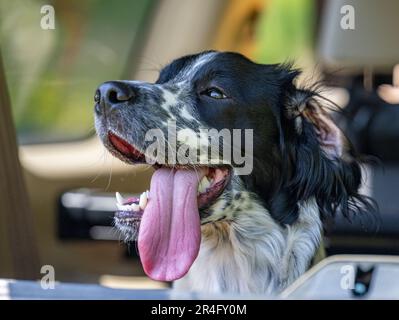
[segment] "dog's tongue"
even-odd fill
[[[157,170],[152,177],[149,197],[149,201],[144,211],[140,226],[138,241],[138,247],[143,268],[147,275],[153,279],[164,281],[172,281],[180,278],[185,275],[198,255],[201,235],[200,226],[200,220],[197,202],[198,183],[203,177],[204,173],[191,170],[175,170],[163,168]]]

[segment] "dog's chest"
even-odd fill
[[[260,243],[249,242],[245,243],[246,239],[240,238],[227,221],[210,225],[209,227],[203,228],[203,238],[199,254],[187,275],[183,278],[175,282],[174,288],[183,290],[214,293],[272,293],[277,285],[276,274],[277,269],[272,265],[279,260],[277,256],[274,260],[269,254],[265,254],[265,250],[272,252],[270,247],[264,243]]]
[[[241,215],[233,222],[223,221],[207,224],[202,227],[202,240],[199,254],[187,275],[174,283],[174,288],[179,290],[215,293],[227,293],[276,294],[305,272],[320,243],[322,227],[317,206],[313,198],[308,203],[301,205],[300,219],[292,226],[283,228],[276,223],[265,209],[254,204],[253,210]]]

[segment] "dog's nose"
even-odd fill
[[[96,104],[95,109],[96,112],[99,113],[105,108],[109,108],[113,106],[123,102],[130,101],[135,98],[135,93],[132,87],[125,83],[120,81],[108,81],[110,82],[105,82],[99,86],[95,93],[94,100]]]

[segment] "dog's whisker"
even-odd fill
[[[111,158],[111,163],[109,171],[109,175],[107,184],[105,188],[105,190],[108,190],[111,184],[113,169],[113,160],[115,159]]]
[[[103,148],[102,153],[99,157],[99,159],[95,162],[97,163],[98,161],[102,161],[102,164],[98,170],[98,171],[95,176],[94,176],[90,182],[91,183],[93,183],[103,174],[105,165],[106,165],[106,160],[108,155],[105,148]]]
[[[300,72],[290,64],[259,65],[239,54],[209,51],[180,58],[163,68],[156,83],[136,81],[107,81],[99,87],[96,94],[96,131],[110,153],[130,165],[152,163],[155,171],[151,179],[149,197],[145,191],[139,199],[125,202],[119,198],[114,222],[120,241],[129,242],[129,251],[136,245],[145,271],[149,276],[163,281],[180,280],[189,290],[211,292],[259,293],[263,294],[280,292],[307,270],[322,238],[323,218],[333,217],[339,210],[345,216],[370,211],[373,206],[371,199],[359,194],[361,173],[355,152],[349,149],[346,139],[326,110],[335,105],[321,94],[323,87],[318,83],[308,86],[296,85]],[[157,132],[156,141],[146,141],[151,129]],[[176,137],[168,137],[170,123],[175,125]],[[222,139],[227,131],[231,140],[213,142],[212,138]],[[106,190],[111,186],[112,168],[111,164]],[[240,129],[244,136],[236,137],[234,130]],[[202,129],[214,130],[207,137]],[[247,137],[253,138],[247,145]],[[160,142],[161,147],[153,148]]]

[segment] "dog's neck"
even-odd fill
[[[235,293],[276,294],[290,284],[307,269],[321,239],[321,224],[318,208],[315,200],[311,199],[300,206],[300,218],[295,224],[288,227],[282,227],[273,220],[267,210],[257,202],[253,202],[244,214],[236,215],[234,219],[208,223],[202,226],[202,241],[199,255],[187,275],[174,283],[174,288],[178,289],[214,293]]]

